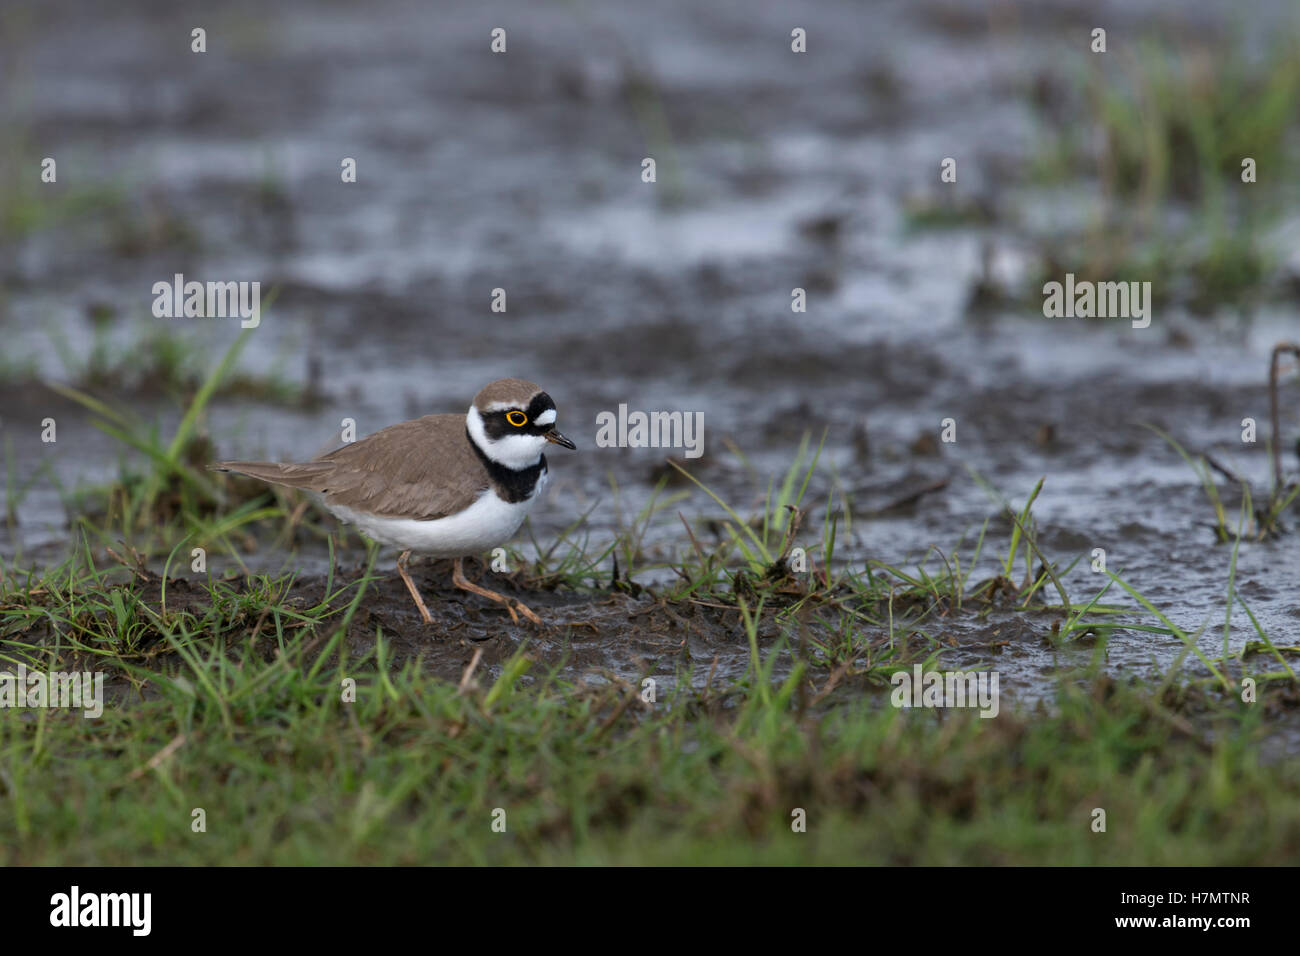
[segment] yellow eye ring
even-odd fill
[[[516,410],[512,410],[506,413],[506,418],[509,423],[516,427],[521,427],[527,424],[528,420],[526,413]]]

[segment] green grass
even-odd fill
[[[1250,482],[1213,461],[1205,452],[1194,457],[1166,431],[1145,423],[1144,427],[1163,438],[1179,455],[1195,473],[1204,492],[1214,520],[1212,527],[1217,541],[1221,544],[1243,540],[1259,541],[1280,536],[1286,531],[1282,520],[1300,497],[1300,484],[1275,481],[1272,490],[1263,497],[1264,503],[1258,507],[1254,505],[1254,496]],[[1227,508],[1222,499],[1214,475],[1216,469],[1222,470],[1237,486],[1241,495],[1241,517],[1234,528]]]
[[[119,448],[118,477],[107,484],[64,488],[50,469],[41,469],[21,483],[16,479],[13,452],[6,449],[5,513],[12,525],[23,502],[39,479],[56,485],[72,525],[102,545],[138,551],[145,561],[167,554],[177,542],[238,555],[231,538],[253,524],[278,517],[282,544],[301,533],[323,542],[330,532],[314,522],[303,522],[304,510],[291,496],[261,484],[209,472],[206,467],[219,457],[206,432],[206,412],[214,397],[237,395],[310,407],[316,397],[311,388],[285,384],[279,376],[257,377],[239,371],[238,359],[253,330],[244,330],[210,367],[204,367],[168,333],[153,333],[123,349],[115,349],[98,331],[89,357],[83,364],[64,354],[71,383],[48,381],[41,386],[88,411],[91,425],[115,440]],[[162,435],[159,423],[137,414],[126,402],[98,397],[102,393],[118,395],[138,379],[122,380],[117,371],[134,366],[133,376],[143,374],[173,402],[181,419],[170,437]],[[274,289],[262,308],[269,308],[276,296]]]
[[[1051,134],[1045,139],[1035,168],[1041,181],[1058,182],[1080,175],[1097,176],[1107,193],[1140,203],[1145,213],[1173,199],[1214,206],[1223,202],[1225,188],[1241,183],[1242,160],[1248,156],[1256,161],[1259,182],[1283,185],[1298,163],[1292,136],[1300,117],[1300,69],[1294,32],[1280,29],[1264,58],[1249,60],[1240,42],[1182,42],[1165,38],[1126,38],[1122,45],[1104,55],[1085,54],[1066,78],[1066,92],[1056,107],[1040,103],[1040,117]]]
[[[373,591],[374,565],[348,580],[327,577],[318,603],[303,602],[292,576],[191,576],[188,588],[154,577],[123,552],[120,567],[101,567],[88,534],[78,555],[42,574],[0,570],[0,669],[97,669],[113,675],[116,695],[99,720],[62,710],[0,712],[0,860],[7,864],[674,863],[882,863],[1258,864],[1287,862],[1300,847],[1300,769],[1261,755],[1296,681],[1287,659],[1267,638],[1235,657],[1209,661],[1199,675],[1174,667],[1154,683],[1112,681],[1096,665],[1116,627],[1188,637],[1117,575],[1110,576],[1164,625],[1148,625],[1096,596],[1082,604],[1044,598],[1056,572],[1039,548],[1032,506],[1042,484],[1019,506],[1001,502],[1013,532],[996,578],[974,583],[971,572],[989,542],[987,522],[964,560],[961,547],[907,569],[880,564],[858,571],[834,560],[835,522],[822,532],[822,564],[800,576],[785,568],[816,459],[806,446],[755,516],[746,518],[717,497],[728,519],[714,551],[690,550],[665,592],[642,589],[645,600],[738,608],[739,636],[750,645],[750,668],[706,684],[678,657],[645,671],[659,683],[658,700],[648,704],[636,679],[583,682],[558,665],[548,671],[526,642],[494,672],[472,666],[460,682],[434,677],[419,659],[394,663],[392,637],[377,626],[359,654],[344,635]],[[889,706],[889,674],[898,669],[942,666],[944,620],[1010,612],[1055,621],[1058,640],[1096,639],[1093,664],[1058,674],[1051,705],[981,720],[974,711],[903,710]],[[537,560],[583,576],[591,566],[571,531],[562,547]],[[1260,682],[1260,702],[1243,704],[1236,689],[1247,674]],[[172,574],[185,567],[189,540],[180,540],[167,563]],[[1096,807],[1107,811],[1107,833],[1091,830]],[[659,512],[653,504],[634,522],[633,533]],[[205,812],[206,832],[192,830],[193,810]],[[806,833],[791,829],[798,809],[806,812]],[[491,828],[496,810],[505,810],[505,833]],[[355,701],[342,699],[348,679],[356,681]]]
[[[1172,301],[1202,315],[1230,306],[1247,315],[1265,296],[1286,297],[1284,285],[1278,281],[1283,255],[1262,240],[1294,203],[1300,167],[1296,133],[1300,120],[1300,60],[1295,55],[1295,40],[1280,30],[1273,48],[1259,62],[1248,60],[1238,44],[1202,45],[1165,40],[1125,41],[1106,55],[1086,55],[1057,105],[1042,104],[1043,138],[1032,169],[1039,183],[1075,190],[1080,177],[1096,183],[1097,202],[1087,226],[1081,231],[1043,235],[1043,264],[1026,282],[1025,301],[1040,300],[1042,284],[1068,271],[1088,280],[1150,281],[1158,306]],[[1242,182],[1244,158],[1256,161],[1256,181]]]
[[[278,625],[265,629],[261,647],[194,630],[164,669],[146,660],[126,665],[143,692],[94,721],[56,710],[0,718],[0,860],[6,864],[673,863],[842,863],[1264,864],[1289,862],[1300,848],[1300,770],[1293,761],[1262,762],[1263,709],[1197,688],[1115,684],[1103,678],[1061,682],[1057,712],[976,717],[973,713],[893,709],[875,697],[809,680],[801,668],[771,685],[748,678],[727,687],[670,693],[647,705],[635,683],[580,685],[531,669],[526,646],[493,679],[479,672],[462,686],[425,675],[417,663],[391,667],[382,634],[364,656],[351,658],[337,641],[307,641]],[[141,652],[138,634],[109,620],[121,662]],[[1107,833],[1092,832],[1092,812],[1107,812]],[[355,703],[341,700],[346,678],[358,682]],[[190,829],[196,807],[206,814],[206,833]],[[792,831],[792,813],[806,811],[807,832]],[[505,810],[506,832],[491,829],[497,809]],[[228,621],[241,612],[234,601],[219,613]],[[253,600],[274,604],[274,587]]]
[[[77,355],[68,336],[50,332],[50,345],[63,367],[61,386],[81,392],[100,393],[168,401],[185,406],[206,385],[210,375],[207,351],[154,320],[138,320],[119,341],[112,334],[120,319],[112,310],[105,308],[91,312],[90,348],[84,356]],[[217,394],[244,398],[282,406],[309,407],[315,397],[307,386],[288,380],[283,357],[271,374],[255,375],[239,371],[237,367],[224,369],[217,384]],[[23,385],[34,380],[35,360],[15,360],[7,376],[0,367],[0,381]],[[267,308],[273,300],[268,295]]]

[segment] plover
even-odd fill
[[[433,620],[406,567],[412,553],[454,560],[453,583],[459,588],[504,604],[517,624],[516,609],[538,626],[542,619],[521,603],[468,581],[463,575],[462,559],[497,547],[513,536],[541,493],[549,474],[543,450],[548,443],[575,450],[575,444],[555,429],[557,408],[549,395],[534,383],[512,378],[492,382],[477,394],[466,415],[436,414],[396,424],[305,463],[225,461],[210,467],[309,492],[340,520],[353,524],[369,539],[403,549],[396,566],[426,624]]]

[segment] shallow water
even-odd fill
[[[1048,555],[1064,563],[1099,546],[1130,582],[1218,655],[1231,549],[1215,544],[1198,478],[1144,422],[1165,429],[1267,487],[1267,350],[1300,332],[1290,304],[1206,319],[1160,310],[1147,330],[1119,321],[1049,320],[1023,305],[971,316],[965,307],[991,241],[993,276],[1009,284],[1024,278],[1040,238],[1094,210],[1095,183],[1044,192],[1026,173],[1041,132],[1022,89],[1044,70],[1070,80],[1072,35],[1090,21],[1090,4],[1003,5],[993,18],[952,3],[818,4],[797,12],[812,52],[789,54],[790,13],[781,5],[664,3],[646,6],[386,3],[337,5],[122,6],[89,22],[73,4],[16,5],[3,32],[5,125],[27,131],[22,155],[58,155],[61,190],[114,182],[146,238],[128,243],[92,214],[5,244],[1,267],[6,358],[58,379],[68,374],[52,340],[89,352],[91,302],[115,306],[119,344],[159,321],[214,358],[239,333],[236,319],[152,319],[150,287],[178,272],[199,280],[256,279],[281,291],[245,353],[244,369],[302,378],[317,361],[326,401],[308,413],[230,399],[215,404],[208,426],[224,457],[307,458],[326,447],[346,416],[363,432],[431,411],[460,411],[485,381],[518,374],[548,388],[580,453],[551,455],[553,490],[532,525],[544,540],[600,499],[588,525],[598,546],[648,498],[659,451],[595,447],[596,414],[619,407],[703,411],[707,433],[700,476],[737,506],[752,506],[789,464],[804,432],[829,436],[810,502],[839,487],[861,513],[944,477],[952,483],[904,514],[855,521],[838,554],[856,568],[869,558],[906,565],[935,547],[969,553],[980,524],[1000,510],[970,475],[974,470],[1018,506],[1042,476],[1047,479],[1035,509]],[[29,385],[2,384],[0,418],[20,486],[45,464],[68,486],[112,478],[119,450],[74,408]],[[1236,585],[1276,644],[1300,644],[1300,537],[1240,547]],[[69,534],[58,490],[40,478],[23,495],[18,530],[0,529],[0,554],[28,563],[56,556]],[[958,154],[962,195],[1005,211],[991,227],[911,231],[904,210],[911,197],[936,196],[938,160]],[[1030,620],[1007,625],[1020,636],[997,657],[1005,684],[1032,696],[1058,661]],[[1111,670],[1146,674],[1169,666],[1184,649],[1178,640],[1121,631],[1107,647]],[[1168,3],[1105,10],[1118,38],[1177,14],[1187,30],[1221,28],[1227,10]],[[1282,398],[1287,469],[1295,472],[1300,395],[1293,383]],[[1241,37],[1251,47],[1283,20],[1284,4],[1258,4]],[[651,527],[648,548],[667,555],[687,546],[671,513]],[[1076,604],[1101,586],[1084,560],[1065,580]],[[958,441],[919,455],[911,446],[953,417]],[[318,568],[324,556],[260,554],[254,566]],[[30,423],[57,412],[61,440],[42,447]],[[113,394],[158,417],[165,432],[178,418],[146,398]],[[188,30],[201,19],[209,31],[209,53],[188,53]],[[508,28],[508,56],[487,54],[487,30]],[[1229,632],[1233,649],[1255,635],[1239,609]],[[358,158],[359,183],[339,183],[340,157]],[[641,158],[657,157],[659,183],[640,182]],[[698,493],[683,510],[704,517],[718,510]],[[1240,442],[1242,418],[1259,421],[1260,442]],[[986,623],[954,622],[952,635],[989,634]],[[793,287],[808,289],[808,312],[790,312]],[[1285,256],[1298,230],[1288,224],[1273,240]],[[816,504],[804,529],[812,542],[825,516]],[[495,287],[507,289],[508,312],[489,310]],[[725,450],[729,439],[751,460],[751,474]],[[1006,545],[1006,528],[993,522],[992,554]],[[192,239],[167,238],[174,220]]]

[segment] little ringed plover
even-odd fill
[[[539,496],[549,475],[543,450],[548,443],[575,450],[575,444],[555,429],[557,410],[552,398],[536,384],[514,378],[494,381],[479,391],[466,415],[436,414],[396,424],[305,463],[224,461],[210,467],[309,492],[340,520],[355,525],[367,538],[403,549],[396,566],[426,624],[433,620],[405,566],[412,553],[454,560],[453,583],[459,588],[504,604],[517,624],[516,609],[538,626],[542,620],[525,605],[468,581],[463,575],[462,558],[495,548],[513,536]]]

